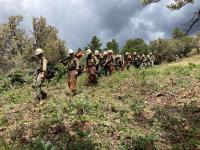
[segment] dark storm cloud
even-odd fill
[[[89,0],[89,5],[92,7],[90,7],[99,19],[99,23],[102,29],[107,30],[115,34],[119,32],[125,27],[126,27],[128,23],[129,23],[131,18],[135,13],[141,9],[141,7],[138,3],[138,1],[122,0],[121,1],[115,0],[101,0],[98,4],[93,1],[94,0]]]
[[[73,0],[25,0],[0,0],[0,23],[5,22],[8,16],[13,15],[20,14],[24,16],[24,27],[29,31],[31,28],[31,22],[33,16],[37,17],[42,16],[46,17],[49,24],[56,26],[58,28],[61,38],[65,40],[69,48],[85,47],[93,35],[97,35],[104,43],[113,38],[119,40],[121,47],[128,38],[142,38],[148,41],[155,39],[159,37],[164,38],[170,38],[172,30],[176,27],[186,27],[182,26],[192,17],[194,12],[200,5],[200,1],[196,1],[195,5],[189,5],[178,11],[173,11],[173,12],[166,8],[166,4],[172,0],[166,0],[160,3],[151,5],[147,7],[143,8],[140,3],[136,0]],[[198,25],[196,25],[192,32],[197,31]]]

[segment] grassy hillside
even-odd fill
[[[0,98],[0,134],[1,140],[0,145],[0,149],[33,149],[37,150],[62,149],[131,149],[145,149],[149,150],[156,149],[192,149],[190,150],[200,149],[200,56],[195,56],[179,62],[167,64],[144,70],[137,70],[133,68],[129,71],[115,74],[110,77],[103,77],[100,81],[98,86],[94,87],[87,87],[83,86],[85,77],[84,75],[79,78],[78,85],[78,94],[74,97],[67,94],[67,85],[65,79],[58,82],[54,81],[46,85],[45,89],[49,94],[48,99],[39,103],[34,102],[34,92],[31,85],[26,85],[22,88],[14,89],[4,92]]]

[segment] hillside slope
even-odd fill
[[[0,145],[0,149],[68,149],[158,149],[200,149],[200,56],[194,56],[175,63],[165,64],[144,70],[138,70],[133,68],[129,71],[114,74],[113,76],[101,78],[97,87],[85,87],[84,84],[85,75],[80,77],[78,83],[78,94],[74,97],[67,94],[66,80],[62,80],[58,82],[54,81],[46,85],[45,90],[47,90],[49,95],[47,99],[39,103],[34,102],[34,93],[31,85],[25,85],[24,87],[4,92],[0,100],[0,136],[1,140]]]

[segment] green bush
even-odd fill
[[[12,150],[12,146],[11,145],[6,143],[3,139],[0,138],[0,149],[3,150]]]
[[[157,136],[153,134],[148,134],[150,135],[146,134],[148,135],[138,135],[135,137],[131,137],[124,139],[124,141],[122,143],[123,149],[134,150],[155,150],[157,149],[155,145],[155,143],[158,139],[158,136]]]
[[[131,106],[132,111],[134,112],[134,116],[139,116],[143,111],[145,107],[145,105],[144,101],[139,99],[140,100],[134,100],[132,105]]]
[[[33,141],[32,140],[31,144],[28,145],[30,146],[26,146],[29,148],[33,150],[56,150],[56,147],[49,141],[46,142],[42,140],[38,139]]]
[[[0,93],[4,92],[2,91],[7,91],[10,87],[10,81],[8,79],[1,77],[0,78]]]

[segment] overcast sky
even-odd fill
[[[138,0],[0,0],[0,23],[4,23],[10,15],[24,15],[24,21],[23,26],[29,31],[31,30],[32,16],[36,17],[43,16],[47,18],[48,23],[54,26],[58,29],[61,38],[66,41],[67,47],[75,49],[79,47],[85,47],[90,41],[93,35],[97,35],[102,41],[104,43],[114,38],[117,39],[122,47],[127,39],[134,38],[142,38],[147,42],[151,40],[156,39],[159,37],[164,38],[170,38],[172,30],[176,27],[182,27],[193,15],[198,6],[200,7],[200,0],[196,0],[194,4],[190,4],[178,11],[171,11],[165,7],[167,3],[171,2],[171,0],[163,0],[163,2],[151,5],[147,7],[142,7]]]

